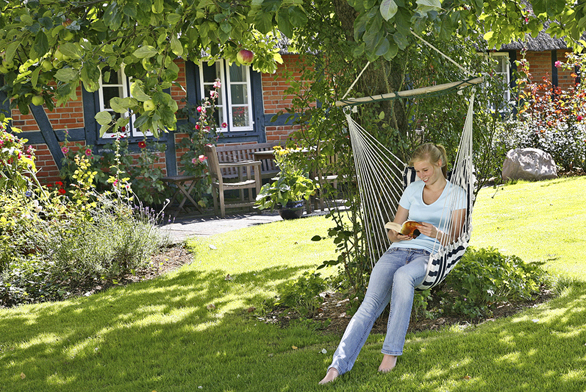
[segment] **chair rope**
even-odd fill
[[[391,245],[384,224],[393,219],[397,209],[400,197],[405,187],[416,179],[414,170],[407,168],[405,164],[384,145],[377,140],[353,120],[349,112],[345,112],[352,146],[361,205],[362,219],[367,249],[372,265]],[[472,206],[474,201],[474,191],[475,179],[472,161],[472,134],[474,95],[474,91],[469,101],[468,111],[453,169],[449,177],[450,183],[460,188],[465,192],[451,192],[445,204],[443,217],[447,220],[443,226],[448,226],[448,233],[452,228],[451,212],[454,205],[466,204],[466,216],[460,236],[455,243],[444,246],[437,243],[429,259],[426,277],[417,290],[425,290],[439,284],[457,263],[464,253],[470,239]],[[466,200],[458,199],[466,196]]]

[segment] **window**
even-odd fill
[[[492,52],[488,55],[497,61],[494,69],[496,74],[501,77],[506,86],[510,86],[510,64],[509,57],[508,53],[504,52]],[[507,88],[504,93],[505,102],[509,103],[511,99],[511,93],[509,88]]]
[[[219,96],[216,102],[216,123],[220,131],[227,132],[252,131],[254,125],[252,113],[251,82],[250,67],[246,66],[241,66],[234,64],[230,65],[224,60],[217,62],[211,66],[206,63],[202,64],[199,68],[200,88],[200,93],[202,97],[209,97],[215,81],[218,78],[221,82],[221,88],[219,92]]]
[[[108,67],[104,67],[100,80],[99,99],[99,111],[109,111],[114,117],[116,119],[120,118],[121,116],[130,117],[129,122],[125,130],[130,137],[142,137],[146,135],[132,126],[135,119],[135,115],[130,116],[130,112],[123,114],[114,112],[110,106],[110,100],[115,97],[125,98],[130,96],[130,91],[131,81],[125,74],[123,68],[118,71],[113,71]],[[103,136],[104,139],[115,137],[115,133],[105,133]],[[152,132],[147,132],[146,136],[151,136]]]

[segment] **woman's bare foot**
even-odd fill
[[[386,373],[390,371],[394,368],[396,364],[397,358],[396,356],[390,355],[385,354],[381,363],[378,369],[379,372]]]
[[[318,383],[321,385],[332,382],[333,381],[339,376],[339,372],[334,368],[330,368],[327,373],[326,376]]]

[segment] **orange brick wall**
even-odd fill
[[[68,102],[67,104],[63,106],[55,107],[53,111],[48,111],[46,105],[43,106],[53,129],[60,130],[67,128],[84,128],[83,109],[81,86],[77,90],[77,100]],[[13,119],[13,125],[25,132],[40,131],[40,130],[32,114],[22,115],[18,110],[11,110],[11,116]]]
[[[289,87],[288,78],[291,76],[300,79],[302,75],[303,64],[300,60],[300,55],[283,55],[283,64],[279,64],[277,70],[274,74],[262,74],[262,85],[264,108],[264,113],[267,115],[275,114],[281,111],[285,112],[285,109],[291,107],[293,96],[286,94],[285,90]],[[281,126],[272,126],[268,122],[265,128],[267,142],[278,141],[286,141],[292,132],[301,128],[300,126],[287,125]]]
[[[541,83],[544,77],[550,80],[552,79],[552,62],[551,51],[544,52],[527,52],[524,57],[529,61],[531,75],[534,82]],[[558,78],[558,86],[565,90],[574,85],[575,81],[571,75],[572,71],[563,70],[562,68],[557,68]],[[556,53],[558,61],[565,62],[566,60],[566,53],[570,52],[567,50],[558,50]],[[517,59],[523,58],[519,51],[517,52]]]

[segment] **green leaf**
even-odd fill
[[[385,37],[379,44],[376,49],[375,51],[375,55],[380,56],[384,55],[390,48],[390,44],[387,38]]]
[[[171,13],[167,15],[167,22],[172,25],[174,25],[178,23],[181,19],[181,15],[175,13]]]
[[[106,125],[102,125],[99,132],[99,136],[101,137],[110,129],[110,125],[108,124],[104,124]]]
[[[289,20],[292,26],[298,27],[302,27],[306,25],[308,21],[308,19],[304,11],[298,7],[289,7],[289,16],[290,14]]]
[[[278,22],[278,29],[287,37],[292,37],[293,31],[292,33],[292,28],[291,24],[289,20],[289,16],[288,9],[284,8],[281,8],[278,12],[277,16]]]
[[[138,80],[133,82],[130,87],[130,91],[131,95],[139,101],[143,102],[152,99],[149,95],[145,93],[143,89],[143,85],[142,81]]]
[[[76,70],[71,68],[63,68],[58,70],[55,74],[55,78],[60,81],[67,83],[68,83],[78,78],[79,74],[80,73]]]
[[[398,7],[394,1],[395,0],[383,0],[380,6],[380,12],[385,21],[389,21],[397,12],[398,11]]]
[[[5,52],[5,59],[8,63],[9,62],[13,61],[17,49],[20,44],[20,41],[15,41],[8,45]]]
[[[76,44],[72,43],[66,43],[59,46],[59,49],[64,56],[68,56],[75,59],[80,59],[82,56],[81,52],[79,48]]]
[[[164,4],[163,0],[154,0],[152,6],[152,12],[156,14],[159,14],[163,12]]]
[[[154,56],[158,53],[157,49],[152,46],[148,45],[146,45],[141,47],[133,52],[133,55],[139,59],[150,58]]]
[[[440,0],[417,0],[416,3],[418,4],[417,11],[418,12],[426,14],[427,13],[433,11],[438,11],[438,13],[441,9],[441,4]]]
[[[262,12],[264,13],[258,13],[256,16],[254,21],[256,25],[256,27],[262,34],[266,34],[270,32],[272,29],[272,19],[271,14]]]
[[[49,49],[49,44],[48,39],[45,33],[46,32],[40,31],[36,36],[33,44],[33,48],[36,53],[38,57],[41,57],[47,53]]]
[[[175,55],[180,56],[183,54],[183,47],[179,39],[174,35],[173,35],[170,42],[171,48],[172,51]]]
[[[39,74],[41,70],[41,67],[37,67],[33,73],[32,72],[31,80],[31,84],[34,89],[37,85]]]
[[[129,109],[129,107],[131,103],[129,99],[127,98],[113,97],[110,101],[110,107],[117,113],[126,113]]]
[[[112,120],[112,115],[107,111],[101,111],[96,114],[94,118],[102,126],[110,124]]]
[[[393,38],[394,40],[397,44],[399,48],[399,49],[404,50],[408,45],[408,39],[403,34],[396,32],[398,33],[393,34]]]
[[[128,3],[123,6],[123,13],[128,16],[134,19],[137,17],[137,12],[136,5],[132,3]]]

